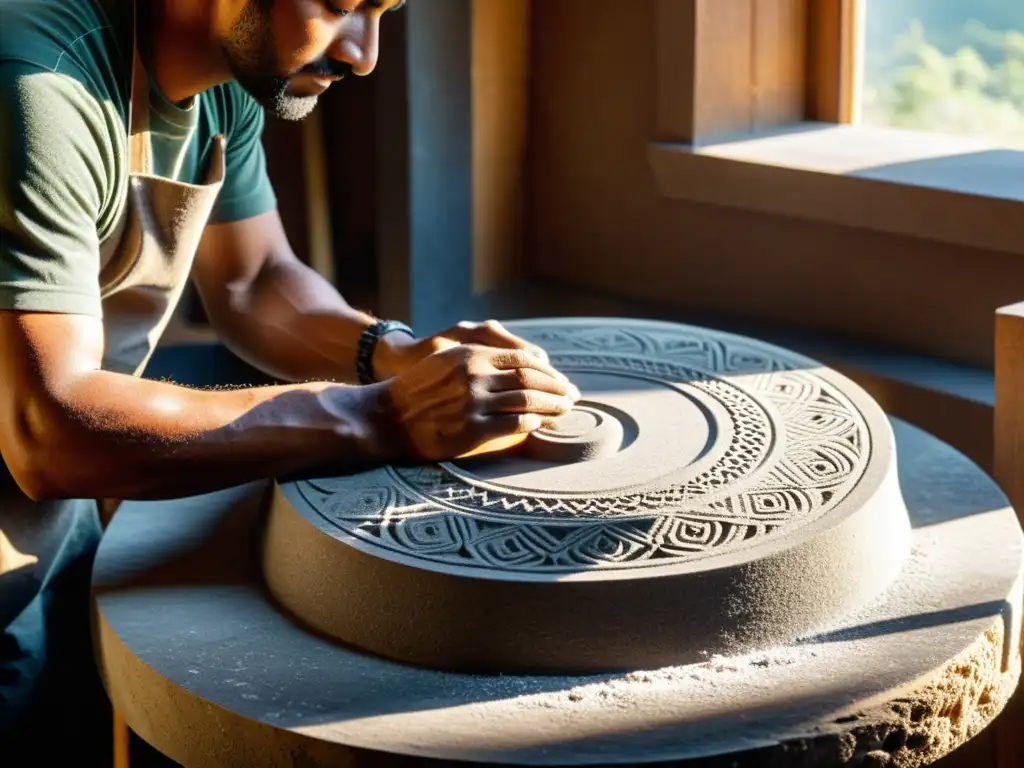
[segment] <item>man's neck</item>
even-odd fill
[[[140,13],[139,35],[148,35],[151,76],[167,99],[175,103],[181,103],[210,88],[231,79],[230,71],[212,33],[211,3],[200,0],[136,0],[141,10],[143,3],[151,3],[149,13]]]

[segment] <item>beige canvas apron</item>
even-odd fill
[[[223,135],[214,136],[202,184],[183,183],[153,175],[149,109],[150,80],[139,51],[136,20],[131,95],[128,113],[129,132],[127,142],[129,178],[127,199],[118,223],[101,247],[100,280],[105,341],[102,369],[135,376],[141,375],[170,319],[186,285],[197,248],[223,182],[225,141]],[[118,504],[116,500],[99,500],[102,523],[108,523]]]
[[[134,375],[140,375],[170,319],[186,284],[196,251],[223,181],[225,143],[222,135],[214,138],[202,184],[189,184],[153,176],[149,124],[149,78],[142,63],[136,42],[128,122],[129,126],[128,147],[129,172],[128,197],[118,225],[101,246],[101,268],[100,279],[105,335],[104,370]]]
[[[103,369],[135,376],[140,376],[170,318],[188,280],[195,253],[221,187],[224,173],[224,137],[214,139],[202,184],[188,184],[153,176],[149,122],[149,79],[140,56],[136,38],[127,127],[129,180],[127,199],[117,227],[102,244],[100,281],[105,339]],[[89,670],[88,581],[89,563],[100,536],[95,500],[31,501],[9,482],[0,485],[0,646],[0,699],[9,717],[27,701],[45,665],[62,681],[58,692],[76,689],[75,675],[85,675],[87,686]],[[102,517],[107,518],[117,504],[100,501]]]

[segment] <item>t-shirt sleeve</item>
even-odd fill
[[[8,61],[0,64],[0,309],[101,315],[99,279],[100,256],[97,222],[104,204],[111,153],[103,109],[78,80],[29,64]]]
[[[262,140],[265,119],[263,109],[238,84],[232,83],[225,87],[224,97],[228,111],[230,128],[226,136],[225,179],[211,217],[212,223],[227,223],[257,216],[272,210],[276,207],[276,198],[267,171],[265,153]]]

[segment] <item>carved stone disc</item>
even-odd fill
[[[568,374],[584,393],[577,410],[510,453],[435,465],[386,467],[357,475],[284,483],[275,490],[264,548],[264,570],[270,590],[295,616],[340,640],[401,661],[469,671],[592,671],[686,662],[708,653],[730,652],[792,639],[874,596],[894,578],[906,554],[909,526],[897,483],[891,429],[877,405],[852,382],[811,360],[746,338],[687,326],[615,318],[509,322],[510,330],[546,348],[555,366]]]

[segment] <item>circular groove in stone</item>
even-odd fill
[[[623,429],[620,448],[602,457],[600,466],[574,466],[568,461],[533,461],[525,450],[512,455],[486,455],[439,465],[437,469],[459,481],[464,501],[472,503],[475,489],[488,493],[492,504],[471,504],[471,514],[488,515],[490,508],[498,508],[503,519],[517,515],[522,506],[508,497],[589,500],[603,497],[614,500],[639,489],[677,485],[722,467],[742,463],[751,467],[764,460],[765,452],[743,456],[738,441],[731,436],[738,431],[726,403],[739,402],[751,413],[757,412],[758,405],[738,390],[725,390],[725,397],[708,397],[701,389],[684,382],[674,385],[625,372],[573,370],[573,377],[580,387],[601,401],[587,404],[613,416]],[[759,412],[756,419],[738,428],[741,433],[764,447],[772,444],[774,423],[768,413]],[[399,481],[429,495],[434,476],[419,467],[411,469],[394,469]],[[531,520],[548,508],[555,516],[574,516],[600,503],[570,506],[553,502],[527,509],[524,519]],[[664,464],[665,445],[672,445],[672,463]],[[638,425],[639,411],[649,416],[642,433]],[[618,516],[628,516],[629,510],[623,509]]]
[[[539,430],[535,434],[558,439],[579,439],[600,426],[603,420],[600,412],[582,406],[578,406],[569,413]]]
[[[521,446],[519,453],[531,459],[552,464],[563,464],[592,461],[613,456],[627,447],[625,423],[630,425],[630,444],[638,430],[632,418],[621,411],[594,403],[580,402],[573,410],[551,425],[531,434]],[[505,465],[504,472],[508,472],[508,457],[503,456],[495,457],[487,457],[492,465],[496,463]]]

